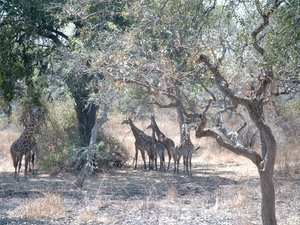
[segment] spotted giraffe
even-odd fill
[[[18,182],[19,180],[19,174],[21,166],[23,155],[25,155],[25,170],[24,175],[25,173],[25,179],[27,179],[27,169],[30,158],[30,154],[32,145],[32,136],[34,132],[35,126],[36,121],[35,120],[37,115],[43,115],[42,111],[38,107],[34,107],[31,111],[30,117],[30,121],[29,123],[18,139],[14,142],[12,144],[10,150],[13,161],[13,164],[15,169],[15,173],[14,177]]]
[[[144,169],[146,170],[145,151],[148,153],[149,159],[149,169],[152,169],[152,167],[150,163],[150,161],[153,157],[152,153],[151,155],[152,138],[144,133],[143,131],[139,129],[135,126],[130,118],[126,118],[121,124],[126,124],[130,125],[132,132],[136,140],[134,144],[135,144],[135,165],[134,169],[137,169],[137,165],[138,151],[139,149],[141,151],[142,157],[144,164]]]
[[[191,165],[191,161],[194,148],[194,146],[190,138],[190,131],[192,127],[185,124],[184,126],[186,129],[186,134],[183,141],[173,149],[174,167],[174,173],[179,173],[179,162],[182,155],[183,157],[184,171],[184,175],[191,176],[192,176]]]
[[[169,160],[167,170],[169,170],[171,158],[172,158],[172,154],[173,150],[175,147],[174,141],[171,139],[167,137],[161,132],[156,123],[155,118],[154,116],[151,116],[151,124],[153,125],[153,129],[154,129],[158,138],[158,141],[162,143],[167,151],[169,158]]]
[[[146,128],[148,129],[152,128],[152,139],[151,154],[153,154],[155,162],[155,167],[157,171],[157,156],[159,156],[160,160],[160,170],[166,171],[165,170],[165,148],[163,144],[164,143],[162,143],[156,139],[155,134],[155,127],[153,123],[153,122]]]

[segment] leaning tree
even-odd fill
[[[275,195],[273,177],[277,147],[276,140],[268,123],[268,114],[266,107],[271,98],[278,70],[275,70],[274,57],[270,57],[271,50],[266,40],[270,41],[274,35],[274,29],[284,28],[274,21],[278,12],[282,13],[286,5],[281,1],[256,1],[244,2],[224,1],[220,3],[210,0],[189,2],[175,1],[144,1],[142,6],[139,1],[132,4],[127,16],[136,22],[128,35],[128,40],[132,39],[130,48],[127,52],[123,51],[122,59],[127,59],[125,65],[126,71],[122,72],[117,79],[126,83],[134,83],[145,87],[146,91],[153,96],[152,102],[162,107],[179,107],[186,117],[193,117],[197,125],[196,138],[210,137],[215,139],[219,145],[252,161],[257,168],[259,174],[262,194],[261,209],[263,224],[276,224],[275,207]],[[236,132],[230,132],[221,119],[223,112],[238,111],[242,118],[248,115],[260,136],[261,151],[256,151],[245,146],[239,142],[239,131],[248,125],[243,120]],[[176,90],[188,90],[190,85],[192,91],[200,85],[209,97],[195,99],[198,103],[206,101],[206,106],[195,114],[195,108],[189,107],[189,101],[181,98],[176,94]],[[215,122],[218,132],[207,127],[210,119],[207,115],[210,109],[216,114]],[[160,97],[165,95],[169,100],[169,104],[163,104]],[[215,106],[220,108],[216,113]]]

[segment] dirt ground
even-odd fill
[[[193,158],[193,178],[173,174],[173,163],[171,163],[171,171],[163,172],[142,170],[141,161],[137,170],[132,170],[133,166],[117,169],[113,169],[106,173],[95,174],[88,177],[81,190],[72,185],[76,178],[75,174],[60,173],[51,175],[36,171],[35,175],[29,175],[27,181],[24,180],[24,172],[20,172],[20,182],[16,182],[13,178],[13,168],[10,156],[0,158],[0,224],[117,224],[226,224],[261,224],[260,209],[260,188],[256,168],[243,163],[209,164],[198,163],[201,154],[195,154]],[[276,190],[276,205],[278,224],[288,224],[293,225],[300,224],[300,177],[275,176]],[[49,192],[60,198],[64,213],[55,217],[44,215],[44,212],[39,212],[34,216],[28,216],[27,210],[31,211],[32,202],[39,202]],[[48,210],[46,206],[42,205],[39,210]]]

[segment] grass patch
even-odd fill
[[[30,199],[16,208],[16,209],[11,212],[10,211],[10,216],[13,217],[37,218],[48,218],[53,219],[62,218],[66,216],[66,211],[65,207],[62,203],[62,201],[60,195],[54,194],[55,193],[45,192],[43,197],[35,199]]]

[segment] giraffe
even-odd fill
[[[190,131],[192,127],[185,124],[184,126],[186,129],[186,134],[183,141],[173,149],[174,167],[174,173],[176,173],[176,171],[179,175],[179,162],[182,155],[183,157],[184,171],[184,175],[191,176],[192,176],[191,167],[191,163],[192,155],[194,148],[194,146],[191,141],[190,136]]]
[[[155,118],[152,114],[151,119],[151,124],[153,124],[153,128],[154,128],[158,138],[158,142],[159,140],[164,146],[167,151],[169,158],[169,160],[167,170],[169,170],[171,158],[172,158],[172,154],[173,150],[175,147],[174,141],[171,139],[167,137],[161,132],[156,123]]]
[[[25,155],[25,173],[24,171],[25,177],[25,181],[27,178],[27,172],[28,162],[30,158],[30,152],[32,145],[31,139],[35,128],[35,123],[36,123],[35,119],[37,115],[43,115],[42,111],[38,107],[34,107],[31,111],[30,117],[30,121],[28,125],[25,129],[21,134],[19,138],[14,142],[12,144],[10,148],[11,155],[13,160],[13,164],[15,169],[15,174],[14,176],[15,180],[19,181],[19,174],[21,166],[23,155]],[[17,172],[17,168],[18,166],[18,170]]]
[[[156,139],[155,134],[155,127],[153,123],[152,123],[146,128],[148,129],[152,128],[152,142],[151,151],[154,156],[155,162],[155,167],[157,171],[157,155],[159,156],[160,160],[160,170],[166,171],[165,170],[165,156],[164,158],[165,152],[165,148],[163,144],[159,141]]]
[[[134,169],[137,169],[137,165],[138,151],[139,149],[141,151],[142,157],[144,164],[144,169],[146,170],[145,154],[145,150],[148,154],[149,158],[149,169],[151,169],[150,161],[153,157],[151,153],[152,138],[139,129],[135,126],[130,118],[126,118],[121,124],[129,124],[131,128],[133,134],[136,140],[135,143],[135,165]]]

